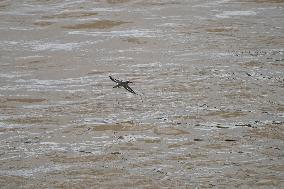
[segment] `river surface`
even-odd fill
[[[284,0],[98,0],[0,0],[0,188],[79,188],[228,188],[284,188],[284,40]],[[133,81],[129,85],[138,95],[133,94],[121,88],[112,88],[116,84],[109,79],[110,75],[117,79]]]

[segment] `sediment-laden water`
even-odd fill
[[[284,1],[280,0],[157,0],[153,1],[135,0],[104,0],[100,1],[84,0],[25,0],[21,1],[1,0],[0,5],[0,183],[1,188],[186,188],[284,188],[283,140],[284,136],[284,69]],[[129,85],[138,95],[130,93],[122,88],[112,88],[116,84],[109,79],[109,74],[115,78],[135,82]]]

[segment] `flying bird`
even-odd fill
[[[134,83],[130,81],[125,81],[116,79],[110,76],[109,77],[112,81],[116,83],[116,85],[112,88],[118,88],[123,87],[128,91],[134,94],[138,94],[131,88],[130,88],[128,84],[130,83]]]

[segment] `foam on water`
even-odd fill
[[[254,11],[224,11],[220,14],[217,14],[216,17],[219,18],[228,18],[238,16],[254,16],[258,14]]]
[[[163,36],[160,31],[154,31],[146,29],[138,30],[135,29],[131,30],[113,31],[106,32],[102,32],[96,31],[92,32],[82,31],[72,31],[68,32],[69,34],[78,35],[98,36],[107,37],[150,37],[148,38],[155,37],[161,37]]]

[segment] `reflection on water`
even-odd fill
[[[283,93],[283,39],[282,22],[284,1],[263,0],[241,1],[233,0],[223,1],[215,0],[209,1],[135,1],[131,0],[83,1],[53,1],[25,0],[20,2],[14,1],[1,1],[0,52],[0,185],[6,188],[31,188],[40,186],[44,188],[91,188],[95,186],[102,188],[206,188],[219,187],[280,188],[283,175],[282,150],[284,116]],[[113,89],[113,82],[108,78],[109,74],[119,79],[134,81],[133,86],[139,95],[134,95],[123,89]]]

